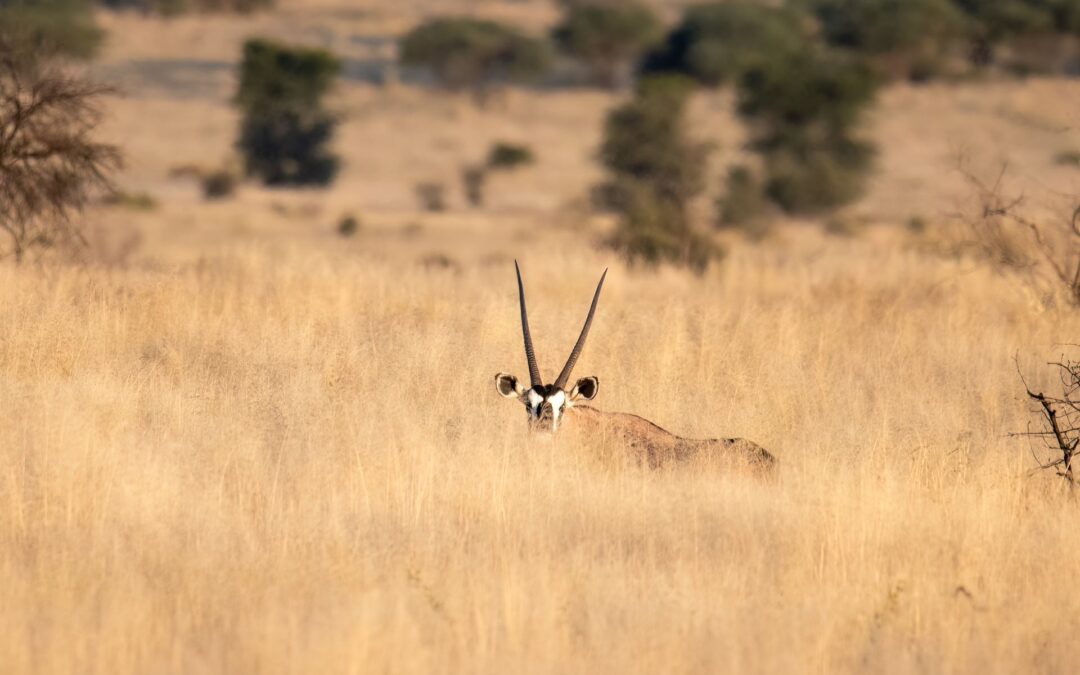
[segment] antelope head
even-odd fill
[[[586,320],[576,343],[560,374],[552,384],[545,385],[542,380],[534,350],[529,327],[520,269],[515,260],[524,346],[530,375],[530,386],[526,389],[516,376],[503,373],[497,374],[495,378],[497,390],[503,397],[516,399],[525,406],[531,430],[554,432],[558,429],[563,413],[580,401],[593,399],[598,391],[598,380],[595,376],[578,379],[571,389],[566,389],[572,371],[582,351],[593,320],[599,297],[607,270],[602,275],[595,292]]]

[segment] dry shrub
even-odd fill
[[[415,186],[415,193],[423,209],[430,212],[441,212],[447,210],[445,185],[440,182],[431,182],[421,182]]]
[[[770,226],[769,220],[770,216],[769,207],[760,177],[749,167],[742,165],[731,167],[726,177],[725,194],[716,201],[717,223],[720,228],[739,230],[754,240],[766,236]]]
[[[1071,489],[1076,485],[1072,464],[1074,454],[1080,442],[1080,362],[1063,358],[1049,365],[1056,368],[1061,393],[1057,395],[1047,395],[1041,391],[1035,392],[1021,374],[1027,396],[1036,406],[1031,412],[1039,418],[1038,428],[1014,435],[1030,438],[1032,442],[1032,453],[1035,457],[1039,469],[1052,470],[1066,481]]]
[[[236,173],[228,169],[218,169],[207,172],[200,177],[204,198],[208,200],[215,200],[224,199],[233,196],[240,183],[240,178]]]
[[[0,58],[0,229],[8,238],[0,253],[21,262],[28,249],[47,248],[60,242],[82,242],[80,229],[74,217],[100,191],[111,191],[109,175],[121,162],[116,147],[96,142],[92,136],[100,118],[97,104],[106,89],[69,76],[45,66],[18,66],[11,52],[7,51]]]
[[[400,38],[399,51],[402,64],[427,68],[442,86],[454,91],[470,91],[478,104],[483,104],[497,86],[512,82],[521,83],[530,82],[546,73],[551,65],[551,50],[545,41],[529,36],[516,28],[491,21],[462,17],[443,17],[427,20]]]
[[[343,216],[339,221],[336,229],[339,235],[346,238],[351,237],[357,234],[361,227],[361,223],[358,217],[351,213]]]
[[[1005,184],[1007,168],[1005,164],[992,182],[986,182],[965,168],[960,167],[974,193],[976,207],[960,216],[967,228],[971,243],[982,256],[1000,266],[1015,271],[1048,300],[1062,293],[1072,305],[1080,306],[1080,199],[1074,199],[1056,214],[1047,215],[1048,209],[1037,209],[1028,204],[1023,194],[1011,194]]]
[[[484,202],[484,190],[488,173],[486,167],[480,166],[471,165],[461,168],[461,175],[463,190],[467,201],[469,205],[475,208],[483,206]]]
[[[536,160],[535,154],[529,145],[504,142],[496,142],[490,149],[486,163],[487,168],[494,170],[512,170],[517,168],[534,164]]]

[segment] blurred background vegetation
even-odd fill
[[[245,179],[271,186],[329,186],[340,173],[344,159],[335,148],[337,127],[353,112],[331,104],[341,77],[355,78],[359,67],[376,68],[372,80],[386,87],[402,83],[468,96],[481,110],[496,107],[514,89],[604,91],[615,96],[593,156],[606,175],[583,188],[597,214],[614,214],[618,224],[605,241],[638,262],[687,264],[701,271],[723,251],[714,234],[739,230],[751,238],[764,237],[777,219],[804,218],[823,223],[860,200],[874,174],[879,148],[865,126],[882,90],[896,84],[965,83],[1037,76],[1070,78],[1080,74],[1080,0],[790,0],[774,3],[740,0],[684,6],[640,1],[564,0],[550,7],[543,25],[497,20],[498,13],[413,11],[406,23],[379,35],[353,35],[350,44],[381,45],[381,56],[366,65],[336,52],[341,43],[311,34],[295,39],[248,37],[236,59],[234,105],[239,114],[233,142],[216,165],[180,167],[176,174],[199,177],[206,197],[219,200],[233,195]],[[110,34],[107,27],[137,16],[146,21],[236,21],[240,16],[256,34],[262,18],[288,9],[295,17],[316,9],[305,4],[279,8],[269,0],[8,0],[0,6],[0,32],[8,59],[23,68],[91,63],[109,41],[129,38]],[[460,165],[461,203],[451,198],[446,179],[416,176],[414,193],[425,211],[443,212],[451,202],[484,209],[494,174],[543,161],[544,151],[525,139],[492,147],[490,156]],[[696,92],[731,92],[731,110],[743,128],[734,145],[699,139],[685,111]],[[737,153],[717,179],[710,162]],[[700,206],[707,195],[713,197],[711,215]],[[94,78],[94,65],[81,71]]]

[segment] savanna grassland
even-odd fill
[[[807,223],[787,223],[760,243],[731,238],[727,258],[700,277],[679,270],[630,268],[596,242],[611,224],[583,209],[601,118],[617,96],[584,91],[512,92],[489,108],[405,84],[388,88],[346,79],[335,102],[348,116],[337,143],[347,165],[330,191],[268,191],[246,185],[231,201],[204,203],[194,182],[169,176],[174,165],[224,162],[236,127],[230,68],[248,31],[379,30],[398,30],[412,15],[352,13],[327,3],[294,3],[261,18],[157,20],[104,14],[112,37],[95,72],[129,87],[108,105],[105,133],[129,154],[121,185],[155,198],[149,210],[102,206],[88,214],[93,252],[80,260],[0,265],[0,669],[22,673],[467,672],[471,673],[848,672],[1066,673],[1080,660],[1077,505],[1010,434],[1030,421],[1013,357],[1035,385],[1054,384],[1044,364],[1080,335],[1080,312],[947,243],[968,193],[955,168],[959,152],[990,177],[1007,158],[1015,188],[1035,197],[1076,193],[1078,171],[1053,164],[1054,153],[1074,143],[1080,85],[1062,79],[898,87],[886,92],[871,122],[882,152],[871,192],[847,217],[862,224],[855,236],[835,236]],[[611,267],[592,334],[574,374],[600,377],[598,408],[638,413],[687,436],[747,436],[780,457],[780,474],[771,484],[717,471],[646,470],[602,461],[594,448],[531,438],[519,405],[498,398],[491,378],[499,370],[525,375],[512,259],[522,262],[540,365],[550,378],[572,345],[600,270]],[[460,204],[456,170],[498,138],[530,142],[538,164],[492,181],[490,206],[478,212]],[[740,152],[728,96],[698,96],[693,111],[699,135],[720,141],[715,175]],[[445,179],[453,197],[446,213],[423,213],[411,192],[416,181]],[[358,213],[362,228],[347,240],[334,231],[342,212]],[[914,215],[927,222],[921,234],[902,225]]]

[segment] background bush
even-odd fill
[[[738,1],[721,4],[702,5],[689,9],[678,26],[669,34],[664,45],[646,57],[642,69],[645,74],[680,73],[689,76],[706,85],[715,86],[736,81],[745,71],[762,63],[804,52],[810,38],[807,23],[799,12],[785,6],[778,8],[747,1]]]
[[[466,202],[473,207],[480,207],[484,206],[488,178],[493,172],[509,171],[535,163],[535,157],[532,150],[529,146],[502,142],[492,144],[483,163],[466,165],[461,168],[462,186]],[[428,203],[428,199],[422,197],[421,201]]]
[[[832,46],[853,50],[870,57],[884,73],[895,78],[926,79],[943,70],[947,57],[966,41],[969,24],[960,9],[950,0],[811,0],[807,3],[820,23],[823,37]]]
[[[1017,65],[1022,63],[1025,70],[1050,70],[1059,67],[1052,50],[1046,50],[1047,43],[1058,37],[1065,36],[1075,38],[1080,32],[1080,3],[1076,0],[952,0],[971,19],[971,58],[978,66],[998,62],[1002,46],[1011,46],[1011,58],[1001,65],[1017,71]]]
[[[204,174],[200,180],[204,198],[208,200],[220,200],[233,196],[239,184],[239,180],[236,174],[226,168],[212,170]]]
[[[356,215],[350,213],[342,216],[338,222],[337,231],[340,236],[348,238],[354,236],[359,232],[361,225],[360,221]]]
[[[431,212],[440,212],[445,211],[447,207],[446,200],[446,192],[445,185],[439,182],[431,181],[419,182],[415,187],[415,193],[420,204],[424,210]]]
[[[767,62],[747,72],[740,81],[738,111],[751,127],[752,147],[762,154],[765,171],[765,193],[788,212],[802,214],[818,213],[846,204],[861,194],[874,154],[873,145],[858,136],[861,119],[866,109],[874,100],[879,82],[873,71],[863,63],[814,48],[796,57]]]
[[[684,110],[692,89],[690,81],[679,76],[643,78],[633,99],[609,114],[600,153],[601,161],[612,177],[600,190],[621,219],[611,243],[632,261],[639,260],[654,264],[664,261],[687,265],[700,272],[719,251],[708,238],[693,229],[689,215],[690,202],[702,192],[709,146],[689,139],[685,126]]]
[[[767,219],[768,205],[761,180],[751,169],[745,166],[733,166],[727,174],[724,194],[717,202],[717,222],[720,227],[740,230],[754,238],[759,238],[767,232]]]
[[[484,205],[486,181],[488,174],[488,170],[486,166],[470,166],[462,167],[461,174],[463,190],[467,203],[473,207],[480,207]]]
[[[0,36],[7,46],[6,56],[23,61],[29,61],[55,56],[88,59],[95,55],[103,39],[103,33],[95,24],[90,0],[0,0]]]
[[[276,0],[99,0],[103,5],[118,9],[134,8],[149,12],[171,15],[190,11],[211,12],[233,12],[246,13],[271,8],[276,4]]]
[[[602,3],[594,0],[570,4],[562,21],[553,32],[554,41],[564,52],[586,65],[594,83],[610,87],[617,85],[629,72],[632,66],[643,53],[662,38],[662,27],[657,17],[648,7],[632,2],[616,2]]]
[[[492,87],[500,83],[532,81],[550,69],[551,53],[547,43],[495,22],[468,18],[439,18],[423,23],[405,35],[400,42],[400,59],[405,65],[420,66],[429,69],[442,85],[453,90],[470,90],[482,102]]]
[[[237,101],[243,113],[239,143],[247,175],[257,177],[269,185],[325,185],[332,181],[340,162],[326,147],[334,132],[337,119],[324,109],[322,99],[331,86],[340,68],[338,60],[327,51],[287,46],[265,40],[252,40],[245,45]]]
[[[874,154],[872,146],[867,143],[848,141],[848,147],[834,141],[819,144],[791,145],[771,149],[764,154],[766,173],[765,193],[771,201],[790,213],[800,215],[820,215],[852,202],[863,194]]]
[[[488,154],[486,164],[489,169],[500,170],[509,170],[535,163],[535,157],[531,148],[525,145],[499,142],[493,145]]]

